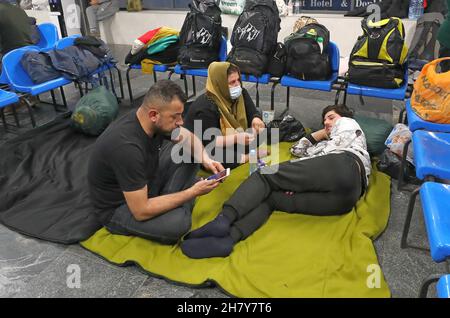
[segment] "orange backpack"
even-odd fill
[[[441,61],[450,60],[450,58],[440,58],[442,59],[437,59],[425,65],[422,70],[414,85],[414,90],[411,99],[411,104],[412,108],[418,116],[427,121],[444,124],[450,124],[450,71],[443,73],[436,73],[436,67]]]

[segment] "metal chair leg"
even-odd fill
[[[193,92],[193,96],[196,96],[196,83],[195,76],[192,76],[192,80]]]
[[[405,182],[404,178],[407,173],[406,168],[407,170],[407,165],[406,161],[408,149],[410,144],[412,141],[411,139],[405,143],[403,149],[403,153],[400,168],[398,179],[398,185],[397,187],[398,191],[402,191],[403,187],[403,185]]]
[[[256,85],[256,106],[258,110],[259,108],[259,98],[260,100],[259,91],[259,83],[257,80]]]
[[[433,275],[429,275],[422,283],[420,288],[418,297],[421,298],[426,298],[428,293],[429,287],[432,283],[434,283],[438,281],[442,275],[446,275],[444,274],[431,274]]]
[[[408,235],[410,228],[412,217],[413,215],[416,198],[419,193],[421,187],[417,187],[411,194],[408,206],[407,213],[403,230],[401,240],[401,248],[403,249],[411,246],[408,245],[407,240]]]
[[[158,82],[157,81],[157,75],[155,71],[153,71],[153,75],[154,83]]]
[[[131,85],[130,78],[129,74],[131,70],[131,68],[128,68],[126,72],[126,77],[128,88],[131,105],[133,102],[133,98]]]
[[[64,107],[67,109],[68,109],[67,103],[63,87],[61,85],[60,90],[63,102]]]
[[[287,86],[287,90],[286,103],[286,109],[289,109],[289,105],[290,101],[289,102],[290,96],[290,88],[291,87]]]
[[[406,116],[404,114],[406,110],[406,108],[404,108],[400,111],[399,116],[398,123],[404,123],[405,119],[406,121]]]
[[[16,125],[18,126],[16,127],[20,127],[20,123],[18,117],[16,109],[14,104],[11,105],[12,110]]]
[[[125,98],[124,94],[124,90],[122,78],[121,71],[117,68],[118,67],[114,65],[115,70],[116,69],[118,76],[120,88],[121,94],[121,98],[123,99]]]
[[[185,74],[180,75],[183,77],[184,84],[185,90],[186,97],[187,96],[189,96],[188,91],[188,87],[187,78]]]
[[[273,112],[274,108],[274,98],[275,90],[276,86],[281,82],[277,81],[273,83],[271,90],[271,109]]]
[[[50,91],[51,95],[53,104],[55,111],[57,111],[56,99],[55,97],[54,90],[52,90]]]
[[[33,127],[36,127],[36,124],[32,109],[31,104],[25,96],[23,99],[26,104],[29,114],[32,124]],[[54,95],[53,91],[51,91],[53,96],[51,97],[54,97]],[[56,110],[56,105],[55,108]]]
[[[80,82],[76,82],[75,85],[76,86],[77,86],[80,93],[80,97],[83,97],[84,93],[83,95],[83,87],[82,89],[81,84]]]

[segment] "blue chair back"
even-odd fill
[[[340,61],[340,52],[338,47],[335,43],[330,41],[328,46],[331,69],[333,73],[339,71]]]
[[[53,49],[55,45],[59,38],[58,33],[57,27],[54,24],[50,23],[44,23],[38,25],[38,29],[41,35],[39,43],[35,44],[42,50],[45,51]]]
[[[3,58],[4,66],[4,70],[9,81],[13,89],[20,87],[29,87],[34,85],[31,79],[27,73],[26,73],[21,64],[21,59],[25,52],[30,51],[38,51],[39,53],[39,48],[31,46],[27,46],[22,48],[16,49],[7,53]]]
[[[219,61],[226,61],[227,57],[227,40],[225,36],[222,36],[220,44],[219,55]]]
[[[0,84],[9,84],[9,81],[6,75],[6,72],[4,70],[4,66],[2,63],[2,69],[0,71]]]
[[[77,38],[81,37],[81,35],[73,35],[71,36],[60,39],[56,44],[54,48],[60,50],[74,45],[74,40]]]

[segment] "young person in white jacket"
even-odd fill
[[[342,215],[349,212],[366,190],[371,169],[365,136],[357,122],[352,117],[352,113],[347,107],[340,105],[333,105],[325,108],[322,115],[324,128],[301,139],[291,149],[291,153],[298,158],[279,164],[277,172],[271,173],[272,167],[265,167],[259,172],[255,172],[243,183],[223,206],[221,213],[212,221],[188,234],[181,245],[183,253],[192,258],[225,257],[231,253],[235,244],[249,236],[265,223],[274,210],[320,216]]]

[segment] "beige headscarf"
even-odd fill
[[[227,62],[212,62],[208,69],[208,76],[206,86],[207,95],[213,100],[218,107],[221,116],[220,120],[221,130],[223,135],[234,133],[236,129],[240,128],[246,130],[248,126],[244,99],[242,95],[236,100],[231,99],[229,91],[227,71],[231,63]]]

